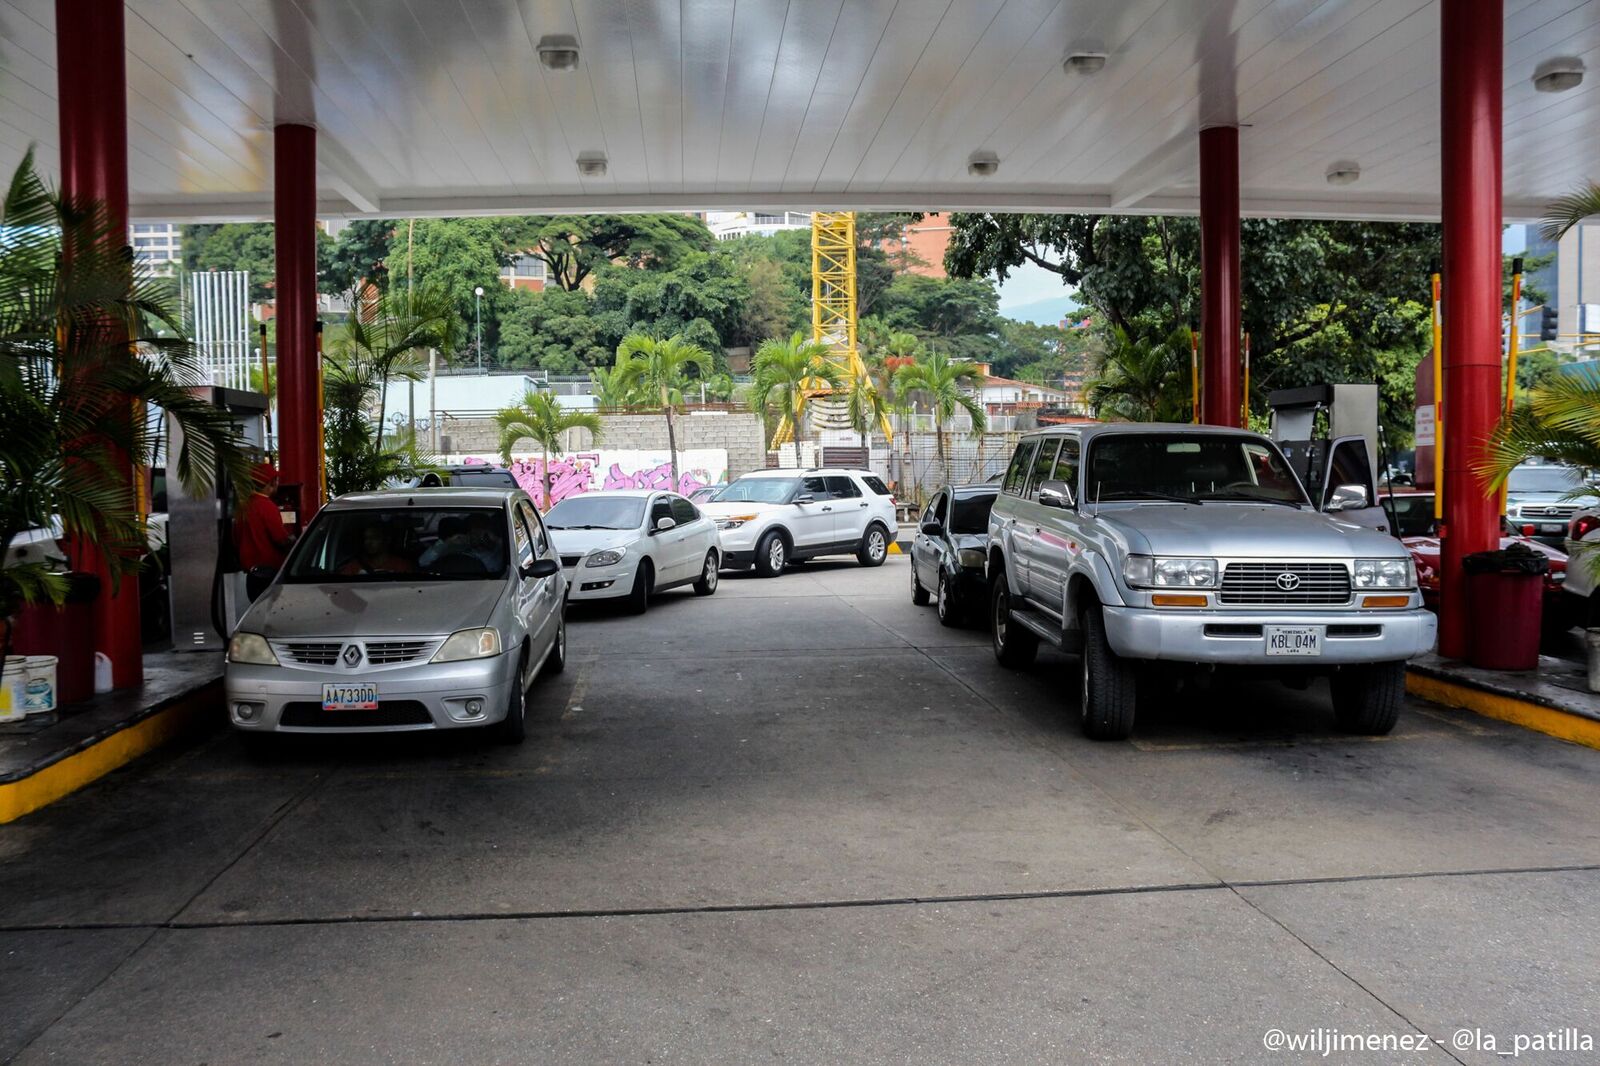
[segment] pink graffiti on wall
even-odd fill
[[[627,472],[615,461],[601,483],[596,484],[595,466],[600,462],[599,454],[583,453],[552,458],[550,463],[551,495],[555,502],[598,489],[672,489],[670,462]],[[514,459],[509,468],[516,481],[534,500],[541,509],[545,507],[543,457],[531,457],[523,459]],[[707,469],[681,469],[677,491],[686,495],[712,482],[712,475]]]

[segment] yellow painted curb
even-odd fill
[[[900,548],[898,542],[891,542],[888,547],[887,554],[892,554],[896,555],[900,554],[904,554]]]
[[[0,824],[8,823],[58,800],[182,734],[209,708],[214,707],[219,686],[208,685],[158,712],[22,779],[0,785]]]
[[[1438,704],[1470,710],[1485,716],[1505,721],[1571,742],[1600,749],[1600,721],[1507,696],[1408,671],[1407,676],[1407,689],[1411,694]]]

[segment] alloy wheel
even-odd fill
[[[874,529],[868,535],[867,549],[869,557],[875,560],[881,559],[885,554],[886,550],[885,537],[881,530]]]
[[[774,538],[769,548],[769,563],[774,570],[781,570],[785,564],[785,550],[782,540]]]
[[[719,569],[712,556],[708,555],[705,562],[702,580],[708,590],[715,590],[719,579]]]

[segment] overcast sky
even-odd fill
[[[1060,275],[1030,263],[1011,270],[1006,280],[999,288],[1000,309],[1003,314],[1008,307],[1032,303],[1040,300],[1057,298],[1070,295],[1072,291],[1064,284]]]

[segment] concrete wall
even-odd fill
[[[729,478],[766,466],[763,434],[759,419],[752,412],[730,412],[726,413],[680,414],[676,420],[679,450],[720,449],[727,451]],[[661,414],[602,415],[601,447],[622,450],[665,450],[668,445],[665,418]],[[491,419],[445,419],[441,424],[440,452],[494,455],[498,450],[498,434]],[[571,432],[567,451],[590,450],[596,446],[587,431]]]

